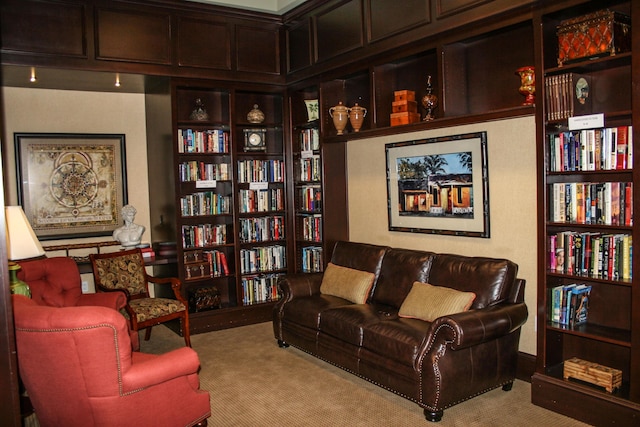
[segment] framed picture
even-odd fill
[[[14,133],[17,171],[18,198],[36,235],[41,239],[46,239],[109,235],[122,224],[120,209],[127,201],[125,147],[125,136],[121,134],[61,134],[39,133]]]
[[[319,118],[319,103],[318,99],[312,99],[308,100],[304,100],[307,110],[308,120],[309,122],[320,119]]]
[[[421,140],[386,144],[388,207],[389,231],[413,232],[489,238],[489,215],[487,141],[486,132],[474,133]]]

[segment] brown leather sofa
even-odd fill
[[[517,265],[509,260],[444,254],[341,241],[336,244],[330,262],[335,265],[373,273],[373,284],[364,304],[358,304],[340,297],[320,292],[324,273],[286,275],[279,282],[283,295],[273,311],[273,325],[275,337],[281,347],[294,346],[417,403],[423,409],[427,421],[440,421],[444,409],[497,387],[509,391],[515,381],[520,329],[529,315],[524,300],[524,280],[516,278]],[[417,318],[399,317],[399,311],[415,281],[475,293],[475,298],[467,311],[439,317],[430,322]]]

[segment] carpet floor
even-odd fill
[[[294,348],[280,349],[274,339],[271,322],[253,325],[195,335],[191,337],[193,349],[198,353],[201,363],[200,379],[202,388],[210,391],[212,413],[208,426],[232,426],[236,427],[271,426],[292,427],[296,426],[403,427],[535,426],[578,427],[585,424],[533,405],[530,400],[531,387],[528,382],[516,381],[512,390],[508,392],[497,389],[445,410],[442,422],[430,423],[424,419],[422,410],[418,405]],[[141,339],[141,352],[160,354],[184,345],[183,339],[165,326],[154,327],[150,342]]]

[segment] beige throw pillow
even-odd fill
[[[375,277],[373,273],[349,268],[329,263],[324,273],[320,288],[320,292],[324,294],[336,296],[350,301],[357,304],[361,304],[365,303],[370,291]]]
[[[469,309],[476,296],[474,292],[464,292],[445,287],[431,285],[427,283],[414,282],[411,290],[400,307],[398,316],[402,317],[415,318],[431,322],[439,317],[466,311]]]

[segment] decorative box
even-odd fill
[[[417,111],[417,102],[415,101],[395,101],[393,102],[392,103],[392,113],[407,112],[412,112],[416,113]]]
[[[392,113],[390,116],[391,126],[394,126],[407,124],[420,122],[421,118],[419,113],[407,112],[402,112],[398,113]]]
[[[557,29],[558,43],[558,65],[561,66],[568,62],[594,57],[609,55],[613,55],[631,50],[631,22],[630,17],[618,12],[607,10],[603,10],[594,13],[562,21]]]
[[[195,279],[205,277],[213,277],[211,262],[205,261],[201,262],[186,264],[184,265],[185,273],[185,279]]]
[[[188,300],[189,304],[189,312],[198,312],[220,308],[221,304],[221,299],[219,290],[214,286],[207,287],[201,287],[194,290],[190,291]]]
[[[622,383],[622,371],[592,362],[587,361],[574,357],[564,362],[563,373],[564,379],[572,378],[587,382],[604,388],[607,392],[611,393],[615,389],[620,387]]]
[[[205,258],[202,250],[194,250],[192,251],[185,251],[184,254],[184,263],[196,262],[200,262],[204,260]]]
[[[410,90],[401,90],[399,91],[394,91],[394,100],[397,101],[415,101],[415,92]]]

